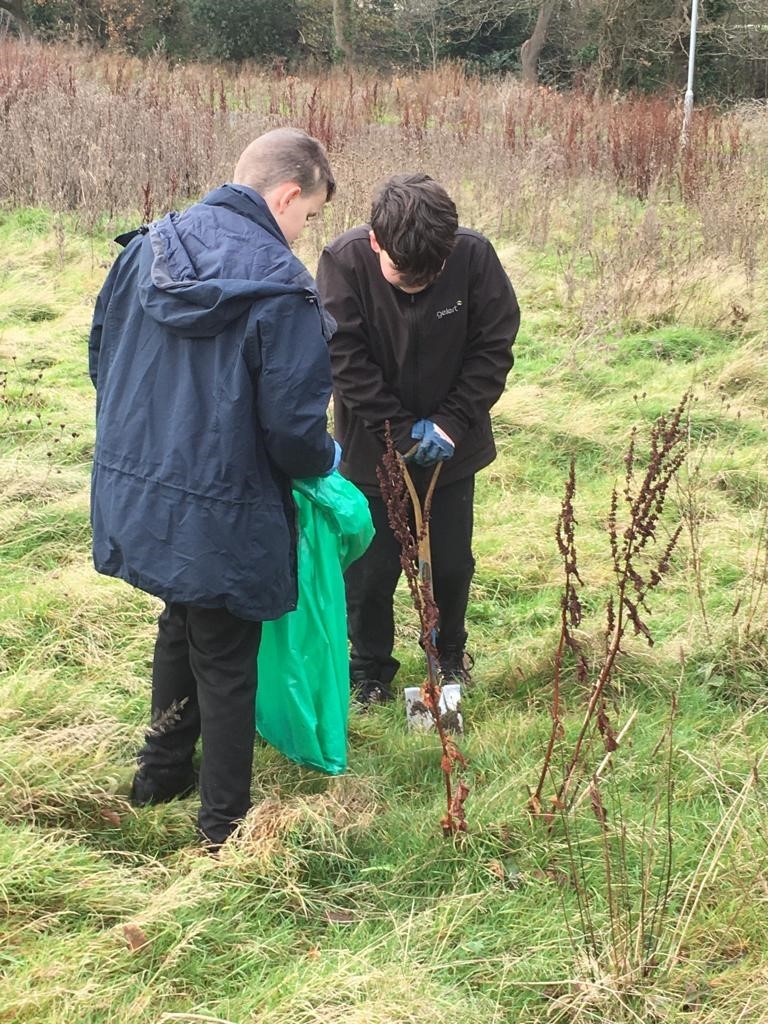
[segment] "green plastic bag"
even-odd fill
[[[347,770],[347,725],[349,702],[349,671],[343,570],[366,550],[374,533],[367,499],[354,485],[335,472],[329,476],[295,481],[293,494],[298,510],[298,608],[275,621],[264,622],[258,662],[258,684],[256,704],[256,726],[262,737],[290,759],[333,775]]]

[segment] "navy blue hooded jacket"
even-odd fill
[[[165,600],[206,607],[225,607],[238,617],[257,621],[279,617],[296,606],[295,518],[289,480],[323,474],[333,465],[334,445],[325,428],[331,381],[327,344],[334,322],[323,312],[311,276],[291,250],[261,196],[244,186],[224,185],[185,212],[169,214],[128,245],[116,261],[97,300],[89,347],[90,371],[97,393],[91,511],[94,567]]]

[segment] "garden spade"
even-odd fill
[[[412,503],[418,548],[418,570],[420,584],[429,597],[434,599],[432,576],[429,521],[424,522],[424,510],[429,509],[442,466],[442,462],[436,462],[422,506],[405,461],[417,451],[418,445],[414,445],[405,455],[400,457],[404,480]],[[464,730],[461,714],[461,688],[458,682],[442,686],[438,705],[441,715],[441,725],[446,731],[460,733]],[[408,728],[425,731],[434,727],[434,719],[424,701],[422,687],[405,687],[404,692]],[[428,672],[433,681],[439,678],[439,666],[427,650]],[[432,648],[436,650],[437,638],[434,628],[432,634]]]

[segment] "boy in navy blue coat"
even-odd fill
[[[181,214],[171,213],[131,239],[115,263],[98,298],[90,338],[90,371],[97,393],[91,512],[95,568],[163,599],[153,663],[152,719],[130,795],[136,805],[165,801],[195,788],[192,758],[197,740],[202,735],[199,829],[204,841],[216,847],[227,839],[249,808],[254,735],[255,667],[263,620],[278,618],[297,605],[296,542],[291,480],[329,473],[338,463],[339,449],[327,432],[326,412],[332,385],[327,346],[334,324],[324,312],[310,274],[289,248],[306,224],[332,196],[335,185],[324,147],[302,131],[280,128],[256,139],[241,155],[231,184],[223,185]]]

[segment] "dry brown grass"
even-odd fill
[[[74,213],[87,230],[107,222],[148,220],[189,203],[229,177],[239,152],[252,138],[270,127],[289,124],[305,128],[328,145],[340,188],[323,221],[302,243],[299,254],[312,266],[324,241],[367,217],[370,192],[380,178],[403,169],[423,169],[443,182],[457,199],[462,220],[497,239],[512,237],[523,250],[547,256],[553,307],[567,309],[574,331],[587,338],[611,327],[666,324],[684,317],[691,322],[750,331],[765,301],[764,258],[768,233],[765,119],[751,110],[726,114],[698,109],[688,147],[681,148],[679,108],[666,100],[614,99],[600,101],[582,94],[526,89],[517,80],[482,81],[451,65],[418,76],[379,78],[367,73],[285,76],[253,66],[180,65],[6,39],[0,45],[0,193],[11,206],[37,205]]]

